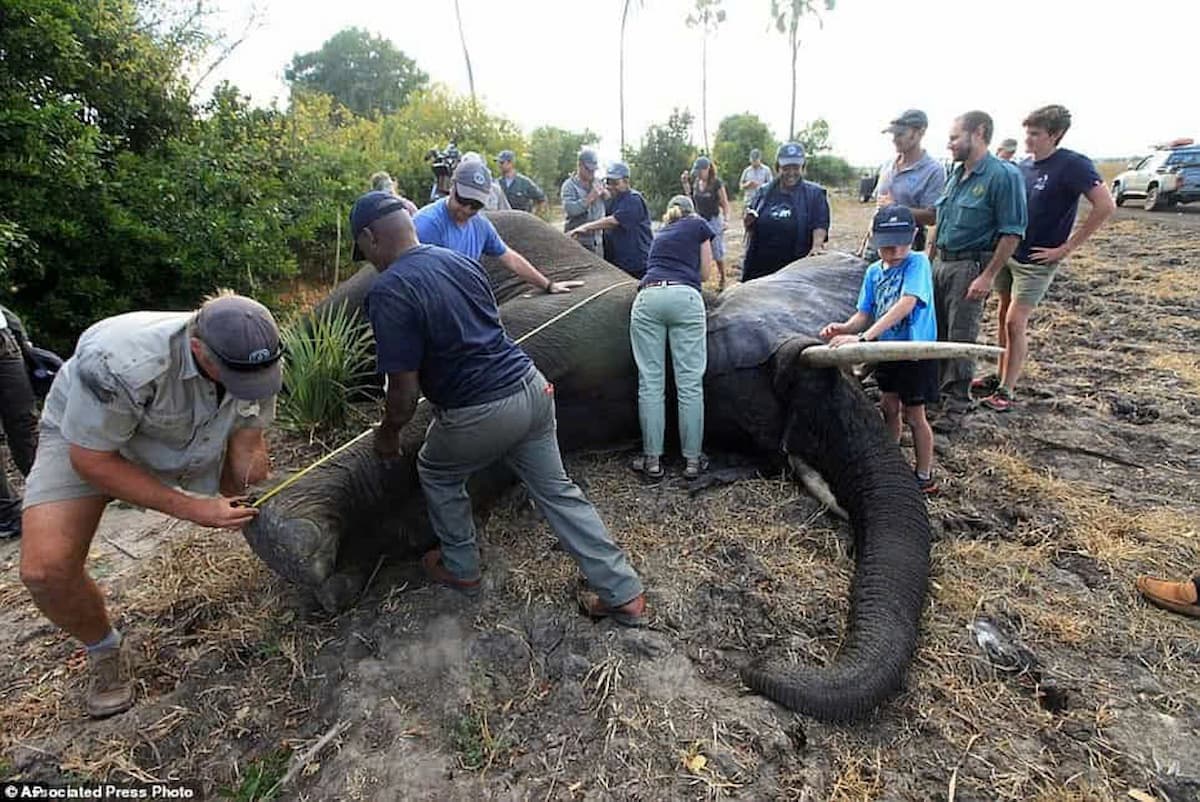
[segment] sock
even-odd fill
[[[923,481],[926,481],[930,479],[932,475],[932,471],[924,472],[916,471],[916,474],[919,479]]]
[[[114,628],[110,628],[106,636],[95,644],[85,645],[88,653],[91,654],[100,651],[116,649],[120,646],[122,639],[120,633]]]

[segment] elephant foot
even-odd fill
[[[349,608],[359,599],[366,585],[368,575],[364,571],[356,568],[339,571],[331,576],[317,587],[314,593],[315,598],[324,610],[331,615],[339,613]]]
[[[305,518],[286,518],[269,508],[261,509],[259,516],[243,529],[243,534],[251,548],[270,568],[287,580],[306,587],[320,587],[333,572],[338,554],[338,540],[332,529],[323,527],[313,520]]]

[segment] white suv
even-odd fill
[[[1190,139],[1176,142],[1170,146],[1158,148],[1153,154],[1130,162],[1129,169],[1117,176],[1112,185],[1112,194],[1118,207],[1126,198],[1143,198],[1143,209],[1152,210],[1200,200],[1200,146],[1196,145]]]

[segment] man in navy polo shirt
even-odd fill
[[[995,279],[995,286],[1000,296],[998,323],[999,345],[1005,349],[998,374],[972,382],[972,391],[991,392],[980,403],[996,411],[1008,411],[1014,403],[1013,392],[1020,377],[1028,353],[1027,326],[1030,315],[1045,295],[1062,260],[1081,245],[1108,220],[1115,210],[1115,203],[1092,162],[1086,156],[1058,146],[1071,124],[1070,112],[1062,105],[1050,105],[1034,110],[1023,122],[1026,134],[1026,146],[1032,157],[1020,163],[1027,196],[1028,224],[1025,235],[1012,258],[1001,268]],[[1086,221],[1073,233],[1080,196],[1087,196],[1092,208]]]
[[[520,254],[506,245],[491,222],[478,214],[485,206],[491,193],[492,181],[490,172],[481,162],[463,160],[453,172],[450,195],[423,207],[412,219],[420,243],[436,245],[455,251],[476,261],[484,254],[496,257],[501,264],[515,275],[547,293],[567,292],[583,282],[553,282],[537,270]]]
[[[378,369],[387,376],[386,408],[375,438],[375,450],[383,460],[400,456],[400,430],[411,420],[421,394],[434,406],[434,418],[418,456],[418,473],[428,504],[431,524],[442,546],[425,554],[421,564],[432,579],[455,589],[474,593],[481,585],[479,554],[466,483],[471,475],[502,459],[524,483],[567,552],[573,556],[595,592],[580,593],[580,605],[593,617],[607,616],[632,627],[644,621],[645,603],[640,580],[581,490],[566,475],[558,448],[553,387],[502,329],[498,308],[485,271],[479,263],[451,250],[419,243],[409,214],[392,198],[371,192],[357,200],[351,212],[351,229],[357,248],[380,272],[364,303],[375,334]]]
[[[609,168],[606,175],[606,184],[610,197],[606,204],[606,215],[598,220],[586,223],[568,232],[570,236],[585,237],[596,231],[603,231],[604,258],[636,278],[640,278],[645,274],[647,257],[652,239],[649,213],[642,194],[631,188],[629,167],[621,162],[615,162]]]

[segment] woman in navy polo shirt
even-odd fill
[[[639,416],[643,439],[643,454],[633,460],[632,468],[653,479],[664,476],[661,459],[664,448],[665,412],[665,353],[669,343],[676,384],[681,447],[686,462],[684,476],[690,478],[698,476],[707,464],[701,449],[704,423],[703,378],[707,363],[705,305],[700,291],[701,281],[711,279],[713,260],[711,242],[714,233],[707,222],[696,214],[689,197],[677,194],[668,204],[663,226],[650,245],[647,268],[631,311],[630,332],[632,348],[639,375]]]
[[[777,177],[768,185],[760,188],[746,204],[744,223],[748,243],[745,255],[741,280],[745,282],[771,274],[794,261],[809,255],[814,250],[823,250],[830,224],[830,210],[825,188],[804,179],[805,152],[800,143],[788,142],[778,148],[776,163]]]

